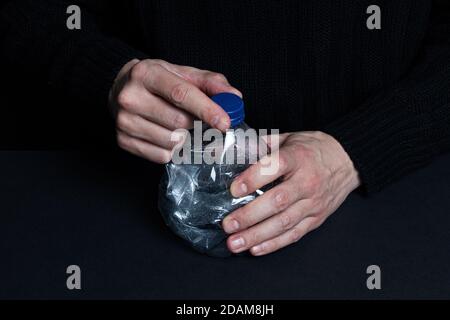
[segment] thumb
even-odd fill
[[[226,92],[235,94],[242,98],[244,97],[241,92],[230,84],[227,78],[222,74],[190,67],[176,65],[165,62],[161,65],[165,68],[170,72],[192,83],[209,96],[212,96],[221,93]]]
[[[227,92],[228,93],[233,93],[243,99],[243,94],[236,88],[231,85],[225,76],[219,73],[215,73],[207,71],[203,72],[197,76],[196,83],[197,86],[208,95],[211,96],[221,93]]]

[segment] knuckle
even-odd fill
[[[129,91],[131,90],[123,89],[119,94],[117,98],[117,101],[121,108],[125,109],[126,110],[132,110],[134,106],[135,102],[134,99],[135,101],[133,94]]]
[[[147,71],[145,74],[147,77],[151,75],[157,75],[162,71],[167,71],[161,64],[152,62],[150,63],[148,63],[146,67]]]
[[[298,144],[294,146],[292,146],[291,150],[293,154],[294,154],[296,159],[303,159],[307,157],[309,153],[309,149],[305,146],[302,144]]]
[[[279,171],[283,173],[287,171],[288,167],[288,158],[286,154],[282,152],[279,152],[278,155],[278,167]]]
[[[321,182],[321,178],[320,176],[316,174],[312,174],[311,176],[307,178],[304,182],[304,187],[306,190],[313,191],[317,190],[319,187]]]
[[[290,235],[289,235],[291,243],[295,243],[299,241],[302,237],[304,233],[304,231],[302,227],[297,226],[291,230]]]
[[[119,112],[117,116],[116,123],[118,129],[126,132],[127,131],[128,131],[131,126],[131,120],[126,112]]]
[[[276,209],[279,211],[284,210],[289,204],[289,194],[287,191],[283,190],[280,190],[274,194],[273,199],[274,204]]]
[[[128,149],[129,147],[129,138],[123,134],[122,133],[118,133],[117,136],[117,143],[120,148],[124,149]]]
[[[283,231],[285,231],[290,230],[293,226],[294,221],[293,220],[291,216],[287,213],[282,213],[284,214],[280,214],[280,215],[278,218],[279,229]]]
[[[183,83],[179,83],[174,86],[171,90],[170,95],[171,100],[178,104],[182,104],[185,102],[190,90],[190,89],[189,85]]]
[[[209,74],[209,78],[211,81],[215,81],[228,83],[228,82],[227,78],[223,75],[224,74],[218,73],[213,72]]]
[[[320,140],[324,140],[328,138],[329,136],[329,135],[322,131],[314,131],[315,136]]]
[[[163,60],[159,59],[152,59],[152,61],[156,64],[162,65],[167,64],[167,62]]]
[[[189,117],[184,114],[180,113],[179,112],[176,116],[175,114],[173,121],[172,120],[173,125],[176,129],[183,128],[187,129],[190,125],[190,121]]]
[[[302,145],[299,146],[299,151],[297,151],[303,159],[313,161],[317,161],[317,156],[315,151],[309,147]]]

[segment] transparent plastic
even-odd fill
[[[211,164],[175,164],[171,162],[165,166],[165,172],[161,180],[159,191],[159,209],[166,223],[172,231],[183,239],[199,252],[218,257],[226,257],[232,255],[226,245],[227,236],[221,225],[222,221],[228,214],[252,201],[265,191],[258,190],[253,194],[239,198],[234,198],[230,192],[230,187],[233,180],[253,163],[260,158],[261,154],[260,142],[257,136],[250,136],[245,138],[245,144],[237,143],[237,133],[245,131],[250,128],[243,122],[223,135],[223,148],[220,157],[221,161]],[[201,150],[190,149],[192,159],[196,152],[204,153],[215,144],[212,142],[203,144]],[[232,147],[235,156],[231,162],[223,157]],[[267,148],[264,152],[268,152]]]

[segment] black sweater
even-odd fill
[[[321,130],[334,136],[348,152],[360,174],[365,188],[369,192],[375,191],[406,173],[425,164],[450,146],[450,1],[406,0],[213,0],[88,1],[26,0],[3,4],[0,20],[0,37],[3,62],[24,67],[53,89],[83,101],[97,101],[100,108],[105,108],[108,91],[119,69],[132,58],[159,58],[173,63],[193,66],[223,73],[245,94],[248,124],[256,128],[278,128],[283,131]],[[82,31],[71,31],[66,28],[67,6],[78,3],[82,10]],[[369,30],[366,25],[368,7],[375,2],[381,9],[381,30]]]

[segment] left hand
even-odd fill
[[[228,215],[223,222],[223,228],[230,236],[227,243],[229,248],[232,252],[237,253],[249,250],[255,256],[265,255],[296,242],[309,232],[317,228],[341,205],[349,194],[360,185],[358,174],[350,158],[341,145],[331,136],[322,132],[300,132],[281,135],[279,139],[279,149],[274,151],[272,146],[272,154],[249,168],[236,179],[231,186],[231,192],[234,197],[241,197],[252,193],[264,186],[280,178],[282,182],[252,202]],[[278,161],[276,173],[269,175],[261,174],[262,165],[270,161]]]

